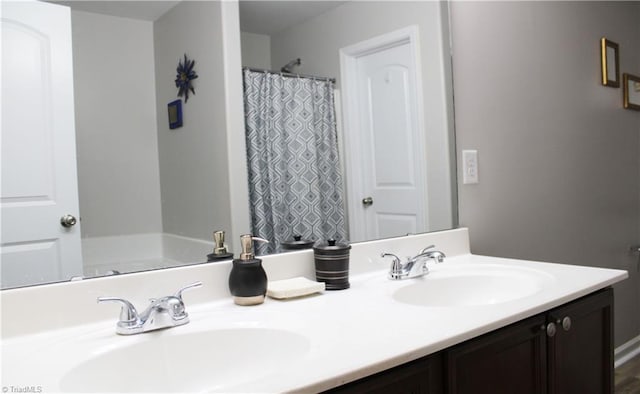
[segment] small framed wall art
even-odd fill
[[[640,77],[625,73],[623,75],[623,104],[625,109],[630,109],[640,111]]]
[[[182,103],[181,98],[177,100],[173,101],[168,104],[168,109],[169,129],[175,129],[183,126],[183,122],[182,117]]]
[[[610,87],[618,88],[620,85],[619,62],[619,48],[618,44],[603,37],[601,40],[601,79],[602,85]]]

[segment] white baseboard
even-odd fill
[[[615,349],[614,354],[614,369],[622,365],[631,359],[640,354],[640,335],[639,335]]]

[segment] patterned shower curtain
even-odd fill
[[[243,69],[247,152],[252,233],[267,240],[271,243],[256,245],[260,254],[279,252],[281,243],[292,239],[294,235],[301,235],[303,239],[322,241],[333,238],[341,242],[346,242],[343,194],[337,142],[333,82],[308,78],[291,78],[268,72],[258,72]]]

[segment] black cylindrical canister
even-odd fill
[[[314,253],[316,276],[316,280],[325,283],[326,290],[338,290],[350,288],[349,277],[349,254],[351,247],[350,245],[336,243],[335,239],[329,239],[326,244],[318,245],[314,247]]]

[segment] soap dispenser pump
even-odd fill
[[[268,243],[268,241],[258,237],[254,237],[250,234],[245,234],[240,236],[241,244],[241,252],[238,258],[232,261],[233,266],[229,278],[229,289],[236,304],[244,306],[262,304],[264,300],[267,288],[267,277],[262,265],[262,260],[255,257],[253,250],[253,240]]]
[[[225,232],[221,230],[213,232],[213,237],[215,245],[213,252],[207,255],[207,261],[212,262],[221,260],[232,259],[234,255],[228,251],[224,243]]]

